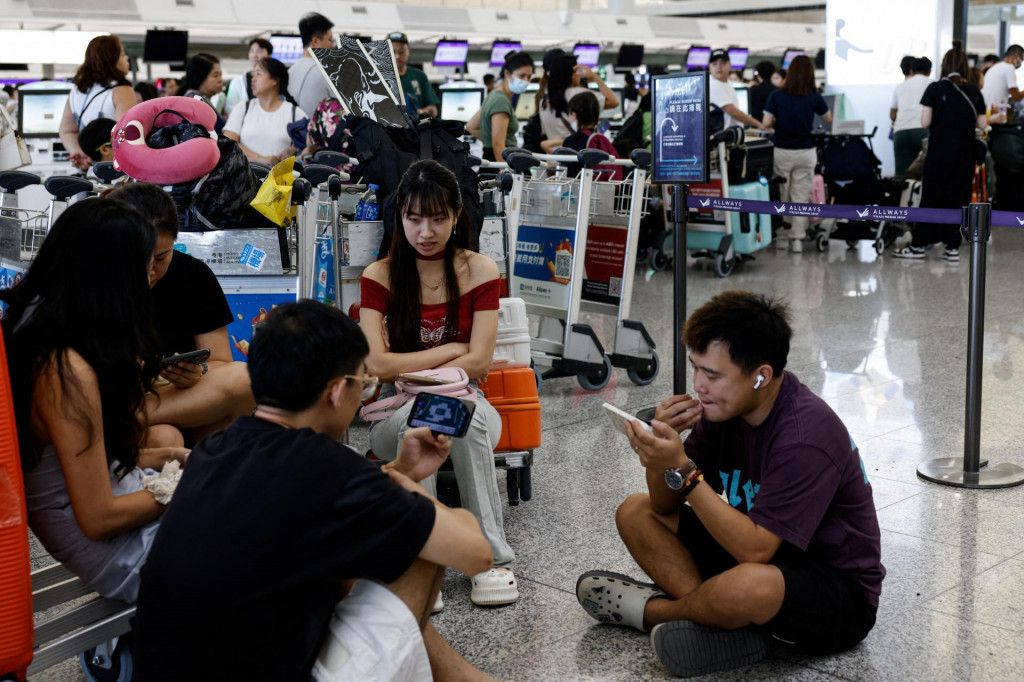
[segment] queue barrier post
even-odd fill
[[[672,185],[671,215],[673,224],[674,263],[673,340],[673,395],[682,395],[686,393],[686,365],[685,348],[681,340],[682,329],[686,319],[687,297],[686,268],[686,247],[688,212],[687,202],[688,198],[688,185],[677,183]],[[638,418],[649,423],[654,420],[656,408],[651,406],[636,413]]]
[[[999,463],[982,466],[980,451],[984,321],[985,313],[986,257],[988,239],[991,233],[992,214],[991,203],[973,203],[962,209],[962,223],[967,239],[971,244],[970,284],[968,323],[966,394],[964,453],[963,458],[940,458],[923,462],[916,470],[920,478],[947,486],[978,489],[1007,488],[1024,483],[1024,468],[1010,463]]]

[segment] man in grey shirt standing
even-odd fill
[[[334,25],[329,19],[318,13],[309,13],[300,20],[299,29],[303,45],[303,57],[289,68],[289,93],[298,103],[301,110],[312,116],[323,99],[332,96],[328,81],[318,68],[310,50],[314,48],[335,48],[332,30]]]

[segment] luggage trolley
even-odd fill
[[[771,217],[767,215],[702,209],[690,209],[687,227],[687,247],[694,257],[713,260],[715,274],[722,278],[730,277],[737,262],[755,260],[752,254],[769,246],[773,240]],[[689,191],[692,196],[759,200],[770,201],[771,170],[770,163],[766,168],[747,165],[750,147],[740,143],[730,147],[728,143],[736,135],[734,127],[712,136],[712,141],[717,143],[717,149],[710,155],[711,181],[708,185],[690,185]],[[673,231],[667,230],[659,236],[651,256],[651,266],[655,271],[665,270],[674,256]],[[743,150],[743,161],[740,168],[730,169],[729,151]],[[762,152],[768,145],[764,144],[757,147]],[[670,206],[665,202],[666,212]]]
[[[575,376],[583,389],[596,392],[608,384],[613,366],[625,368],[631,381],[639,385],[650,384],[658,374],[659,364],[653,340],[642,323],[628,319],[640,222],[646,207],[650,153],[643,149],[633,153],[633,163],[617,161],[601,150],[583,150],[574,158],[583,166],[579,175],[569,179],[566,168],[560,166],[550,178],[540,159],[573,160],[563,156],[541,157],[515,152],[506,156],[510,167],[515,171],[507,211],[511,266],[509,276],[510,294],[525,300],[528,313],[541,317],[537,336],[530,341],[534,364],[546,368],[542,378]],[[616,334],[612,355],[607,355],[592,326],[578,322],[581,310],[616,316]],[[595,181],[595,167],[604,164],[635,166],[624,181]]]

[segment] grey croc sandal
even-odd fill
[[[604,571],[592,571],[582,574],[577,582],[576,592],[579,603],[590,616],[602,623],[632,627],[642,632],[646,632],[643,623],[644,612],[647,603],[651,598],[668,596],[654,584],[641,582],[625,575]]]
[[[651,635],[652,644],[659,659],[674,675],[681,677],[691,677],[729,670],[758,662],[767,655],[767,637],[750,629],[724,630],[687,621],[674,621],[654,626]]]

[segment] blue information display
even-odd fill
[[[707,72],[695,72],[658,76],[652,79],[652,141],[653,163],[652,182],[666,184],[688,183],[703,184],[708,183],[708,163],[707,152],[708,134],[707,109],[709,85]]]

